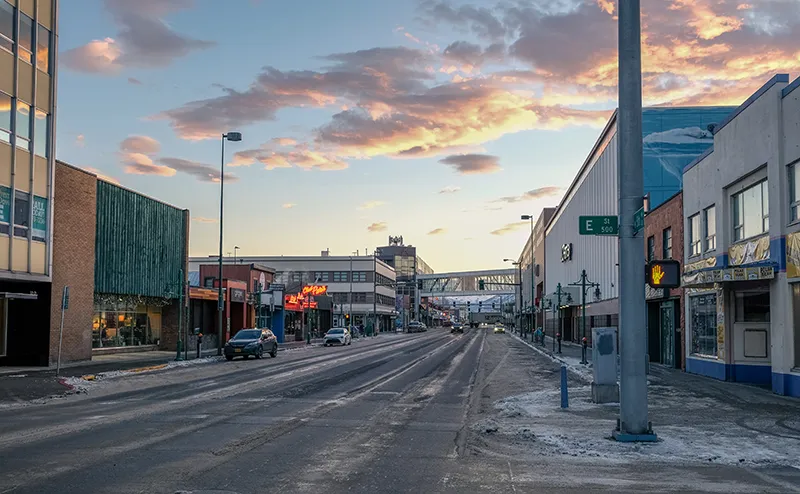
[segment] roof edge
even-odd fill
[[[715,128],[713,133],[716,134],[740,114],[748,107],[764,94],[776,84],[781,83],[789,83],[789,74],[776,74],[765,84],[748,98],[735,110]]]

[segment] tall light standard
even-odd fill
[[[237,251],[241,249],[240,248],[239,246],[234,246],[233,254],[234,264],[236,264],[237,260]]]
[[[519,296],[520,294],[519,303],[519,310],[521,316],[522,304],[523,306],[522,295],[522,279],[521,266],[521,262],[519,262],[509,258],[506,258],[502,261],[507,262],[512,262],[512,265],[517,266],[519,275],[518,274],[518,278]],[[521,326],[521,317],[520,319],[520,328]]]
[[[221,156],[220,179],[220,210],[219,223],[220,227],[219,234],[219,253],[218,278],[218,356],[222,356],[223,341],[224,337],[223,322],[223,311],[224,307],[223,296],[223,242],[224,180],[225,148],[225,141],[237,142],[242,140],[242,134],[239,132],[229,132],[221,135]]]
[[[534,267],[535,263],[534,256],[534,240],[533,236],[534,224],[534,215],[522,215],[521,218],[523,220],[530,220],[530,229],[531,233],[530,238],[531,278],[531,302],[530,307],[531,311],[530,315],[531,323],[531,332],[535,331],[534,330],[534,272],[535,271]]]
[[[350,285],[349,289],[348,310],[348,328],[352,334],[353,317],[352,313],[353,297],[353,254],[357,255],[359,253],[357,251],[353,251],[350,256],[350,264],[349,279]]]

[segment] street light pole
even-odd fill
[[[223,296],[223,231],[224,209],[224,176],[225,154],[225,141],[237,142],[242,140],[242,136],[240,132],[230,132],[221,135],[221,156],[220,179],[220,186],[219,245],[218,276],[218,350],[217,355],[221,357],[222,353],[224,335],[223,322],[223,311],[224,307]]]
[[[353,257],[351,252],[350,259],[350,264],[349,277],[350,285],[349,289],[348,310],[349,315],[348,318],[348,328],[352,333],[353,313],[352,315],[353,295]]]
[[[531,286],[530,309],[531,332],[534,331],[534,290],[535,290],[534,271],[535,262],[534,257],[534,240],[533,236],[534,224],[534,215],[522,215],[521,220],[530,220],[530,253],[531,265],[530,263],[531,271]]]
[[[512,265],[516,266],[518,271],[518,282],[517,287],[519,290],[519,303],[520,327],[516,330],[521,331],[522,321],[521,322],[523,301],[522,298],[522,281],[521,262],[515,261],[509,258],[505,258],[503,262],[512,262]],[[515,320],[516,325],[516,317]],[[516,306],[516,299],[515,304]]]
[[[622,441],[655,441],[656,437],[648,421],[647,382],[645,369],[646,341],[645,295],[642,280],[642,268],[644,264],[644,244],[642,236],[637,237],[634,228],[634,220],[637,210],[643,207],[642,83],[641,64],[641,10],[640,0],[620,0],[618,5],[619,85],[618,150],[619,247],[618,252],[620,313],[619,317],[620,367],[620,417],[618,427],[612,434],[615,439]]]

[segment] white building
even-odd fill
[[[790,85],[788,75],[777,75],[746,101],[727,119],[714,129],[713,149],[686,167],[684,174],[685,265],[687,371],[720,379],[769,385],[777,394],[800,396],[800,206],[800,88],[800,78]]]
[[[327,286],[327,292],[333,299],[333,326],[345,326],[348,318],[352,317],[351,325],[362,324],[366,326],[373,314],[377,314],[379,329],[384,330],[393,327],[393,319],[395,315],[395,269],[373,256],[254,256],[236,257],[235,263],[254,263],[268,266],[276,271],[274,283],[285,285],[287,295],[303,286],[315,284]],[[215,261],[218,257],[190,257],[189,262],[189,271],[197,271],[200,265]],[[226,263],[233,262],[233,258],[225,258]]]

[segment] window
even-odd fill
[[[790,166],[789,167],[789,179],[790,209],[791,207],[790,222],[800,220],[800,168],[798,168],[799,162],[797,162]]]
[[[12,98],[4,93],[0,92],[0,141],[10,143],[11,125],[11,120]],[[4,0],[0,0],[1,4]]]
[[[333,282],[346,282],[349,280],[348,276],[348,272],[334,272],[333,275]]]
[[[367,293],[353,293],[353,303],[366,303],[367,301]]]
[[[366,272],[353,272],[353,281],[356,282],[366,282]]]
[[[32,63],[33,41],[34,23],[32,19],[22,12],[19,12],[19,31],[18,38],[19,58],[29,63]]]
[[[690,353],[717,358],[717,297],[715,293],[690,297],[691,341],[692,345]]]
[[[31,124],[30,119],[30,106],[27,104],[17,99],[16,102],[17,116],[15,132],[16,132],[16,142],[17,146],[30,150],[30,128]]]
[[[699,213],[690,217],[688,221],[689,223],[689,243],[690,257],[699,255],[701,252],[701,219]]]
[[[735,322],[770,322],[770,294],[768,290],[760,291],[739,291],[735,292]]]
[[[27,237],[27,234],[29,226],[30,210],[30,195],[27,193],[16,191],[15,195],[14,210],[14,236],[21,237]]]
[[[662,231],[662,243],[663,259],[672,259],[672,235],[671,226]]]
[[[37,32],[37,68],[49,74],[50,65],[51,37],[50,31],[41,25],[38,25]]]
[[[315,272],[315,279],[320,281],[321,282],[328,282],[329,280],[329,273],[327,272]]]
[[[204,280],[203,286],[207,288],[213,288],[214,286],[215,277],[211,276],[212,277],[205,277]]]
[[[739,193],[735,194],[732,198],[734,241],[750,238],[769,231],[768,194],[768,181],[763,181],[750,187]]]
[[[714,250],[716,247],[716,223],[715,206],[712,206],[704,210],[703,214],[704,218],[703,220],[704,226],[704,249],[706,252]]]
[[[300,272],[291,272],[291,281],[294,282],[301,282],[302,280],[302,273]]]
[[[655,259],[655,240],[654,236],[650,236],[647,240],[647,262],[651,261]]]
[[[49,127],[49,115],[41,110],[35,108],[34,131],[35,138],[34,141],[34,154],[44,157],[48,157]]]
[[[1,47],[9,51],[13,51],[14,30],[14,7],[4,0],[0,0],[0,47]]]
[[[334,293],[332,294],[333,298],[333,302],[339,304],[347,303],[348,299],[348,293]]]

